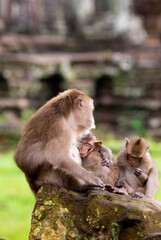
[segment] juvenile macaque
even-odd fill
[[[102,145],[102,142],[98,142],[96,139],[96,138],[92,133],[88,133],[83,136],[79,142],[80,142],[79,149],[81,158],[82,158],[86,157],[89,152],[92,146],[92,150],[94,150],[97,144],[97,150],[100,154],[102,161],[101,160],[101,165],[104,166],[111,167],[109,166],[113,165],[113,161],[115,160],[112,154],[112,153],[111,149]]]
[[[157,192],[159,187],[158,170],[153,162],[149,153],[148,150],[150,146],[147,145],[145,139],[140,137],[133,137],[130,142],[126,137],[126,142],[125,144],[121,149],[118,155],[117,160],[120,169],[120,173],[118,182],[116,184],[117,187],[125,187],[129,195],[133,197],[140,198],[144,196],[148,197],[149,198],[154,198],[156,193]]]
[[[84,133],[95,127],[94,122],[93,113],[94,107],[92,99],[82,92],[76,89],[72,89],[63,92],[49,101],[31,116],[23,132],[15,154],[15,160],[19,168],[23,171],[30,186],[34,193],[38,192],[39,187],[45,184],[51,184],[65,187],[69,189],[81,191],[88,189],[91,187],[103,187],[104,185],[101,180],[82,167],[82,163],[77,146],[78,141]]]
[[[118,179],[119,175],[119,167],[116,165],[114,157],[113,158],[112,152],[109,148],[102,145],[102,142],[98,142],[95,137],[91,134],[86,134],[81,140],[79,146],[80,155],[82,159],[82,166],[87,170],[93,174],[101,179],[105,185],[105,189],[109,190],[109,191],[121,194],[127,194],[126,191],[120,190],[115,188],[115,184]]]

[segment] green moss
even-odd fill
[[[71,239],[71,238],[75,240],[76,240],[80,239],[78,238],[78,234],[74,233],[73,231],[69,231],[67,237],[67,239]]]
[[[72,238],[77,237],[75,233],[71,233],[71,237],[74,237]]]
[[[142,215],[140,211],[136,209],[132,209],[134,210],[130,211],[130,216],[141,217]]]
[[[36,209],[35,212],[35,216],[40,220],[42,216],[42,214],[40,210],[38,209]]]
[[[40,232],[40,228],[39,227],[35,228],[35,229],[33,233],[34,236],[38,236],[36,235]]]
[[[50,199],[49,201],[45,201],[42,203],[46,206],[56,205],[56,203],[51,201]]]
[[[41,206],[40,207],[40,211],[44,211],[45,209],[45,207]]]
[[[65,230],[64,228],[63,234],[64,238],[66,236],[67,232],[66,228]]]
[[[40,206],[40,208],[35,210],[35,212],[34,213],[38,220],[42,219],[43,213],[43,211],[46,209],[42,206]]]
[[[101,216],[100,215],[100,209],[98,208],[96,208],[97,217]]]
[[[101,228],[100,224],[99,226],[98,224],[96,227],[95,225],[95,229],[100,230]]]
[[[120,224],[119,226],[118,224],[113,222],[112,224],[111,222],[111,226],[113,227],[111,231],[111,232],[113,239],[114,240],[119,240],[119,234],[121,230]]]
[[[63,213],[68,213],[70,211],[66,208],[60,208],[60,212]]]
[[[68,208],[64,208],[61,206],[59,206],[59,207],[55,209],[55,215],[54,213],[55,217],[57,214],[57,218],[60,219],[63,225],[68,227],[69,228],[75,227],[74,226],[74,221],[75,217],[74,213],[73,215],[70,214]],[[54,220],[53,224],[55,222]]]
[[[118,208],[116,207],[114,207],[114,211],[117,212],[118,210]]]
[[[41,193],[43,190],[43,185],[38,191],[38,193]]]
[[[142,233],[138,231],[137,234],[138,236],[143,237],[144,236],[143,233]]]

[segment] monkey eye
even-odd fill
[[[83,144],[88,147],[92,146],[88,143]]]
[[[139,162],[141,162],[143,158],[144,157],[138,157]]]
[[[127,159],[133,158],[134,159],[138,160],[140,163],[142,161],[143,157],[136,157],[128,153],[127,154]]]

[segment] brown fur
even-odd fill
[[[16,151],[15,154],[15,160],[19,168],[25,173],[27,181],[35,194],[42,184],[51,184],[61,186],[75,190],[82,190],[87,189],[91,186],[103,186],[101,180],[91,174],[81,166],[81,161],[79,153],[74,160],[71,155],[70,151],[77,150],[77,144],[78,138],[83,135],[84,131],[91,129],[94,125],[93,110],[94,108],[92,99],[90,98],[82,92],[76,89],[71,89],[59,94],[58,96],[53,98],[44,105],[31,116],[23,132]]]
[[[127,152],[132,155],[137,157],[141,157],[145,155],[143,154],[145,154],[147,149],[147,145],[145,139],[140,137],[133,137],[130,142],[131,143],[127,145]]]
[[[117,165],[115,164],[110,167],[103,166],[101,165],[102,157],[100,153],[96,150],[93,150],[87,157],[83,158],[83,165],[82,165],[85,169],[89,171],[93,174],[101,179],[104,184],[109,184],[113,186],[115,186],[115,184],[118,179],[119,173],[119,169]]]
[[[113,186],[115,186],[115,184],[118,179],[119,173],[119,169],[115,162],[115,160],[112,154],[112,152],[109,148],[102,145],[102,143],[96,141],[96,138],[90,133],[82,138],[81,140],[80,147],[80,155],[82,158],[82,166],[93,174],[101,179],[105,185],[109,184]],[[109,167],[105,166],[102,166],[103,157],[106,157],[107,161],[110,161],[110,165]]]
[[[118,164],[120,168],[120,172],[119,179],[116,185],[117,187],[121,187],[125,186],[127,190],[127,191],[130,195],[139,196],[140,192],[142,197],[144,195],[149,198],[154,198],[159,186],[158,174],[158,170],[155,165],[151,158],[151,157],[148,151],[149,145],[148,147],[145,141],[145,140],[139,137],[134,137],[130,142],[127,138],[125,144],[121,149],[118,155],[117,160]],[[132,154],[132,158],[128,160],[128,155],[126,154]],[[139,156],[139,158],[137,157],[135,156]],[[129,164],[133,164],[132,166]]]

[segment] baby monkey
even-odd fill
[[[118,155],[117,160],[120,169],[120,173],[119,178],[116,184],[117,188],[126,188],[127,191],[130,196],[137,198],[141,198],[145,196],[149,198],[154,198],[159,186],[158,174],[158,170],[155,165],[148,151],[148,150],[150,146],[149,144],[148,146],[144,138],[138,137],[133,137],[130,142],[126,137],[126,140],[125,144],[121,149]]]
[[[82,165],[85,169],[89,171],[94,175],[100,178],[105,185],[105,190],[119,194],[125,194],[127,195],[124,190],[125,189],[121,189],[115,188],[115,183],[117,182],[119,175],[119,167],[116,165],[115,160],[112,154],[112,152],[109,148],[102,145],[102,142],[97,141],[95,136],[90,133],[86,135],[80,140],[79,147],[79,149],[80,155],[82,159]]]

